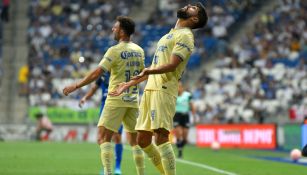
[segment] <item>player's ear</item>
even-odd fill
[[[197,24],[199,21],[198,17],[194,16],[195,17],[191,17],[191,21],[195,24]]]
[[[123,29],[120,29],[119,32],[120,32],[120,36],[126,35],[125,34],[125,33]]]

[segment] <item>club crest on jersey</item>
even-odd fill
[[[169,34],[166,38],[167,39],[171,39],[173,36],[173,34]]]
[[[156,110],[151,110],[151,120],[154,121],[156,114]]]

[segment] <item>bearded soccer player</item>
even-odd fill
[[[114,153],[112,144],[110,143],[114,132],[117,132],[122,122],[129,138],[128,142],[133,147],[133,155],[137,170],[137,175],[144,175],[144,155],[141,148],[137,145],[136,138],[137,134],[135,128],[138,111],[139,87],[136,85],[129,88],[122,94],[116,97],[107,96],[105,106],[98,123],[98,132],[97,141],[100,146],[102,163],[104,167],[104,175],[112,175]],[[64,88],[62,92],[66,95],[96,80],[106,72],[110,72],[109,91],[115,90],[117,84],[124,81],[129,81],[132,76],[137,75],[144,69],[144,52],[142,48],[130,41],[130,37],[134,32],[135,28],[135,24],[133,20],[127,17],[118,17],[112,29],[114,35],[114,39],[120,43],[108,49],[103,58],[96,69],[80,81]]]
[[[173,126],[173,117],[175,113],[176,99],[178,92],[178,82],[186,66],[194,47],[194,37],[191,29],[196,29],[204,27],[206,24],[208,19],[206,11],[203,5],[199,3],[195,5],[188,5],[178,10],[177,15],[178,19],[174,29],[160,39],[157,45],[157,49],[150,67],[145,69],[138,75],[132,78],[132,80],[126,83],[120,83],[115,91],[110,91],[110,95],[115,96],[119,95],[128,88],[148,79],[141,102],[139,116],[137,121],[136,130],[138,130],[138,136],[137,140],[139,144],[161,174],[170,175],[175,175],[176,173],[175,155],[170,142],[169,141],[169,133]],[[152,136],[155,135],[155,143],[159,146],[152,145]]]

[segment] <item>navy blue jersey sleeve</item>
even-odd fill
[[[95,84],[100,87],[102,83],[103,83],[102,78],[100,78],[96,80]]]

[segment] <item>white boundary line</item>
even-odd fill
[[[213,171],[219,173],[227,175],[238,175],[238,174],[226,171],[213,167],[203,164],[199,163],[196,163],[191,161],[180,159],[176,159],[177,162],[190,165],[195,166],[201,168],[202,168]]]
[[[176,159],[177,162],[190,165],[205,169],[213,171],[221,174],[230,175],[238,175],[238,174],[222,170],[208,165],[203,164],[190,161],[181,159]],[[133,151],[132,150],[130,147],[124,147],[125,150]]]

